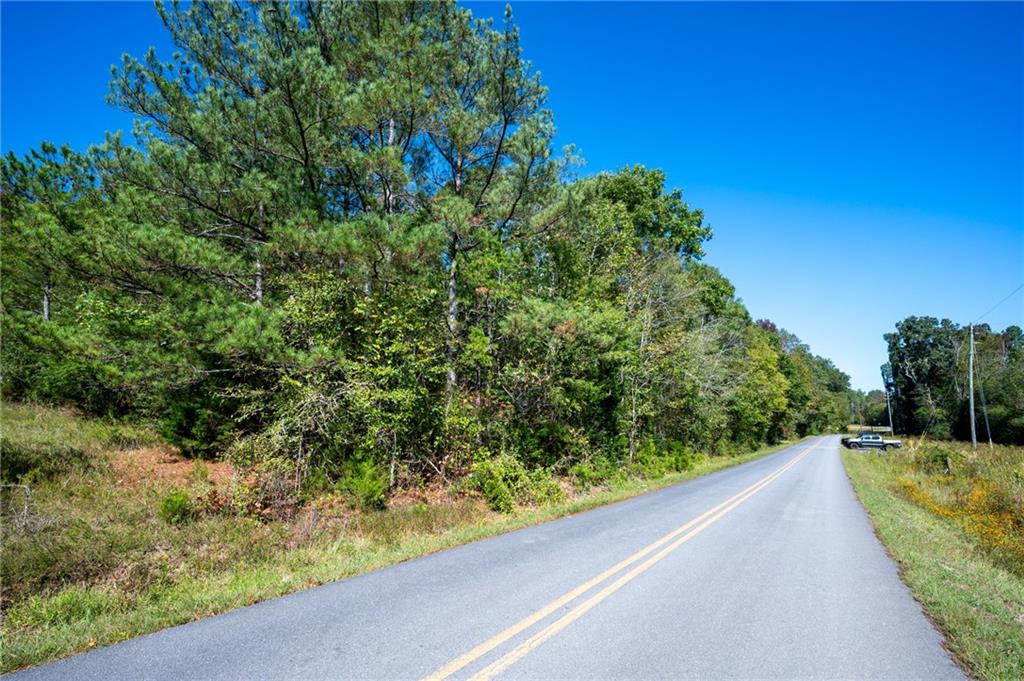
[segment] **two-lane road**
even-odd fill
[[[607,507],[486,540],[84,654],[17,674],[18,679],[286,679],[347,678],[373,679],[468,678],[590,679],[721,678],[963,679],[935,630],[898,577],[897,568],[882,548],[842,469],[836,437],[819,437],[749,463]]]

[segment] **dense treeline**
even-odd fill
[[[84,153],[45,144],[25,158],[6,157],[3,167],[3,389],[6,397],[70,404],[95,413],[148,415],[160,421],[165,435],[193,456],[228,455],[266,480],[349,481],[373,500],[389,487],[427,478],[453,479],[472,471],[497,471],[498,478],[548,470],[595,480],[625,466],[654,471],[685,467],[692,451],[722,453],[787,436],[838,429],[849,417],[849,378],[786,332],[752,320],[725,277],[700,261],[711,230],[678,191],[666,191],[663,173],[638,166],[584,179],[574,177],[575,155],[552,153],[553,124],[541,83],[521,54],[516,26],[475,21],[465,9],[434,3],[314,3],[241,5],[214,2],[157,8],[179,50],[170,62],[128,58],[114,71],[109,100],[138,117],[132,144],[118,134]]]
[[[898,323],[895,331],[884,336],[888,344],[889,363],[881,368],[893,401],[893,419],[899,431],[942,438],[970,439],[970,421],[968,372],[970,327],[957,325],[949,320],[912,316]],[[978,439],[986,439],[989,427],[993,441],[1005,444],[1024,444],[1024,333],[1018,326],[1011,326],[1000,332],[993,330],[987,324],[974,327],[975,348],[974,379]]]

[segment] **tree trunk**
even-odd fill
[[[458,330],[457,269],[460,241],[457,233],[452,236],[449,257],[449,266],[447,290],[447,320],[448,332],[446,348],[446,357],[448,365],[446,383],[446,393],[449,406],[454,393],[457,382],[455,363],[457,347]]]
[[[50,283],[48,277],[44,280],[42,294],[42,314],[44,321],[50,321]]]
[[[255,301],[258,305],[262,305],[263,299],[263,265],[261,260],[257,257],[255,268],[256,272],[255,277],[255,284],[254,297]]]

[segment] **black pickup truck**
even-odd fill
[[[862,449],[873,448],[885,451],[889,448],[899,448],[903,445],[900,440],[884,440],[880,434],[868,432],[861,432],[855,437],[844,437],[841,441],[844,446],[850,449]]]

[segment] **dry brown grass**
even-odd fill
[[[177,487],[187,487],[192,481],[195,474],[196,462],[182,456],[176,448],[169,445],[161,445],[134,449],[124,449],[104,453],[108,458],[114,472],[115,484],[128,487],[152,484]],[[203,462],[209,482],[216,487],[227,487],[236,472],[228,461],[209,461]]]

